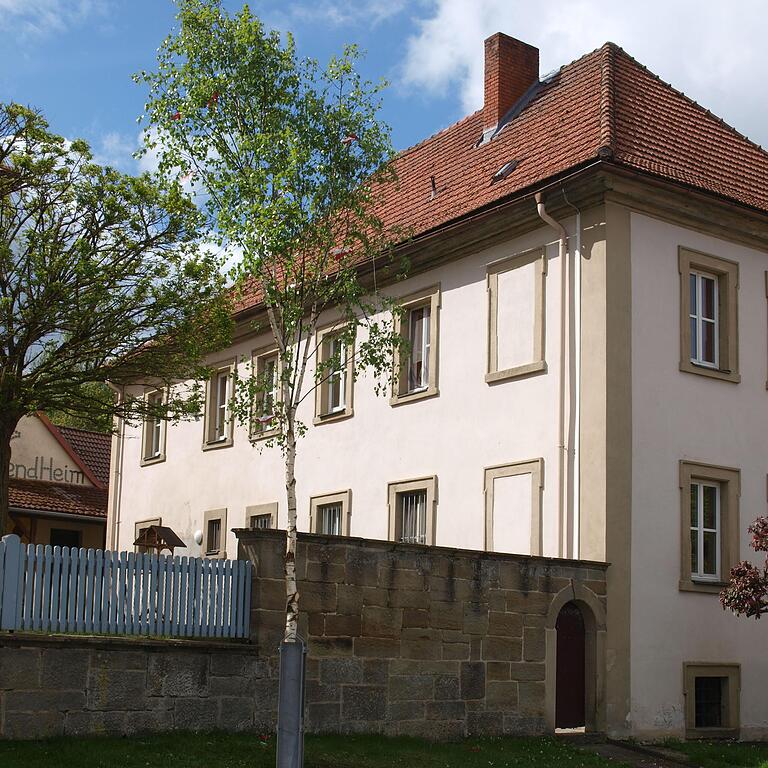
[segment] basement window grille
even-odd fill
[[[427,493],[425,489],[399,493],[399,525],[400,529],[399,542],[426,544],[426,525],[427,517],[426,513],[427,499]]]

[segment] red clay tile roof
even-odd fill
[[[87,517],[106,519],[108,490],[94,487],[52,483],[41,481],[10,479],[9,506],[13,509],[21,509],[42,512],[52,512],[79,515]]]
[[[608,97],[612,107],[611,145],[617,162],[655,175],[725,197],[764,212],[768,212],[768,152],[751,141],[713,114],[664,82],[616,46],[609,46],[608,66],[612,69],[612,90]]]
[[[382,189],[376,205],[384,225],[408,228],[413,236],[423,234],[580,166],[603,160],[722,196],[768,213],[768,153],[699,105],[666,84],[613,43],[607,43],[599,49],[567,65],[542,82],[534,97],[490,142],[477,146],[483,130],[482,109],[417,145],[402,152],[396,160],[398,182]],[[237,311],[247,310],[261,303],[256,285],[238,302]],[[491,178],[505,163],[516,159],[518,165],[506,179],[494,183]],[[436,196],[432,198],[430,176],[435,176]]]
[[[97,478],[107,486],[109,482],[109,475],[111,448],[111,435],[73,428],[58,426],[58,430]]]
[[[397,160],[398,182],[382,190],[376,207],[385,225],[398,225],[410,228],[414,235],[435,229],[551,176],[596,158],[600,142],[601,56],[592,54],[562,69],[550,80],[542,84],[539,91],[520,114],[506,125],[492,141],[477,147],[483,131],[483,116],[481,110],[401,154]],[[507,178],[497,182],[491,181],[494,175],[506,162],[517,160],[517,167]],[[436,196],[431,199],[431,176],[435,176]]]

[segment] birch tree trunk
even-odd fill
[[[296,575],[297,523],[296,483],[295,474],[296,438],[293,413],[288,413],[286,436],[285,467],[285,480],[287,497],[288,515],[285,561],[286,593],[286,621],[284,638],[286,642],[296,642],[298,629],[299,596]]]

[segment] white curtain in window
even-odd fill
[[[342,505],[339,503],[318,506],[318,533],[326,535],[342,535]]]
[[[216,386],[216,419],[214,439],[223,439],[226,435],[226,427],[228,398],[229,376],[229,372],[223,372],[218,375]]]
[[[275,405],[278,400],[278,376],[277,355],[267,358],[262,358],[258,364],[260,368],[259,377],[259,405],[257,409],[258,419],[258,429],[263,430],[271,429],[274,425],[273,420],[275,412]]]
[[[158,416],[151,416],[146,423],[147,437],[145,441],[145,458],[153,458],[160,455],[161,449],[162,419]],[[162,402],[162,393],[156,392],[149,395],[147,399],[148,404],[155,406],[159,406]]]
[[[332,338],[329,343],[328,354],[328,359],[338,358],[338,363],[328,375],[328,410],[330,413],[345,410],[345,399],[346,345],[338,338]]]
[[[408,375],[408,391],[416,391],[427,388],[429,381],[430,327],[430,320],[431,310],[428,305],[411,310],[409,317],[409,340],[411,348]]]
[[[400,541],[408,543],[426,543],[426,490],[421,490],[402,493],[400,497],[401,532]]]

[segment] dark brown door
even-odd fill
[[[556,623],[557,641],[556,678],[556,728],[578,728],[585,726],[585,630],[583,617],[577,605],[573,603],[568,603],[561,609]]]

